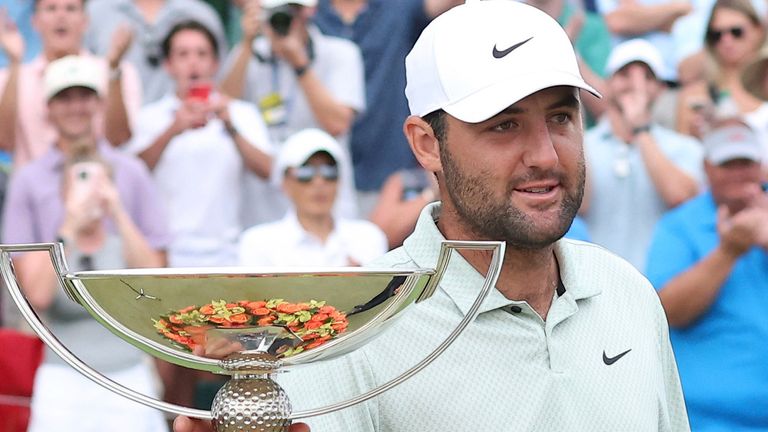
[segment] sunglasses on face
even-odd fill
[[[310,183],[314,177],[318,175],[325,180],[330,181],[336,181],[338,178],[338,170],[337,166],[324,164],[322,165],[306,165],[293,168],[292,176],[299,182],[304,183]]]
[[[741,39],[744,35],[744,28],[736,26],[720,30],[716,30],[712,29],[708,30],[706,34],[706,38],[709,43],[713,45],[717,44],[725,33],[729,33],[735,39]]]

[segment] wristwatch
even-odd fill
[[[642,133],[649,132],[650,132],[651,128],[651,124],[645,124],[645,125],[634,127],[631,132],[633,138]]]

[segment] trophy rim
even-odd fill
[[[428,268],[405,268],[399,269],[395,268],[357,267],[270,267],[234,266],[232,267],[175,267],[153,268],[115,269],[67,272],[61,276],[70,279],[81,279],[100,278],[120,276],[146,276],[169,277],[190,276],[203,277],[228,276],[261,277],[297,276],[303,275],[310,276],[342,276],[347,274],[352,275],[379,275],[390,276],[420,274],[434,274],[436,269]]]

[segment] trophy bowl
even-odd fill
[[[129,399],[171,413],[212,420],[216,431],[286,431],[292,420],[329,413],[367,400],[402,382],[425,367],[449,346],[475,317],[481,304],[495,284],[500,270],[504,249],[503,242],[446,242],[442,244],[436,268],[366,268],[352,267],[330,268],[165,268],[70,272],[65,261],[63,245],[56,243],[0,245],[0,272],[17,306],[38,336],[71,366],[97,383]],[[411,304],[426,300],[434,293],[455,249],[492,250],[493,256],[485,281],[470,311],[438,348],[423,360],[392,380],[355,398],[312,410],[293,412],[288,396],[272,378],[274,374],[319,361],[332,359],[360,348],[383,331]],[[70,298],[85,308],[90,315],[115,334],[148,354],[181,366],[231,376],[215,397],[210,411],[193,409],[167,403],[136,392],[101,375],[68,351],[44,325],[23,294],[14,272],[12,253],[47,250],[62,287]]]

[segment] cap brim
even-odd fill
[[[758,163],[762,161],[762,155],[759,148],[756,146],[747,146],[731,145],[729,146],[725,146],[707,156],[707,160],[716,165],[719,165],[733,160],[744,159],[753,161]]]
[[[564,72],[552,71],[535,77],[527,76],[508,78],[491,85],[464,98],[443,107],[444,111],[456,118],[467,123],[477,123],[487,120],[512,105],[538,91],[552,87],[569,86],[585,90],[600,98],[600,93],[590,86],[579,76]]]
[[[47,94],[46,100],[50,100],[62,92],[68,89],[73,88],[85,88],[94,91],[97,95],[101,95],[99,89],[92,83],[79,82],[81,83],[68,83],[53,89],[49,89],[48,96]]]

